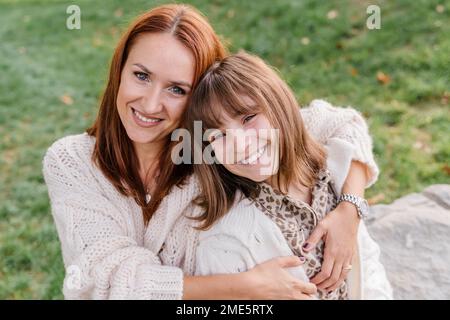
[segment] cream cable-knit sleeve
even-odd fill
[[[341,139],[351,144],[354,148],[352,159],[366,164],[368,180],[366,187],[368,187],[375,183],[379,174],[379,169],[374,159],[372,148],[372,140],[365,120],[357,110],[350,108],[335,107],[323,100],[313,100],[309,106],[300,109],[303,120],[307,129],[313,137],[323,144],[327,144],[330,139]]]
[[[54,143],[46,153],[43,163],[43,171],[51,202],[52,212],[60,239],[66,271],[63,292],[66,299],[182,299],[183,275],[181,269],[162,265],[157,255],[142,245],[143,232],[144,228],[142,216],[130,209],[130,201],[113,190],[99,170],[94,167],[90,158],[92,144],[86,135],[66,137]]]

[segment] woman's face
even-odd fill
[[[179,124],[180,118],[186,107],[188,98],[191,92],[194,75],[195,60],[192,52],[173,36],[166,33],[146,33],[137,37],[131,49],[121,74],[121,80],[117,97],[117,107],[120,118],[130,139],[136,143],[150,143],[164,140]]]
[[[217,160],[229,171],[238,176],[241,176],[257,182],[265,181],[278,172],[279,160],[279,145],[278,130],[274,129],[265,115],[261,112],[241,115],[232,118],[222,112],[222,123],[226,123],[226,126],[217,130],[212,130],[208,137]],[[250,105],[255,105],[253,101],[247,97],[242,98]],[[256,106],[252,109],[257,110]]]

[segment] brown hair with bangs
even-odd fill
[[[88,134],[96,138],[92,159],[99,167],[102,172],[121,194],[133,197],[143,210],[144,222],[147,223],[158,207],[162,199],[174,185],[181,183],[189,172],[189,166],[179,166],[175,167],[170,157],[170,153],[163,149],[159,162],[160,171],[157,189],[152,196],[152,201],[147,205],[146,198],[147,183],[141,179],[138,171],[139,165],[132,141],[129,138],[121,122],[116,105],[116,100],[120,83],[121,73],[134,42],[140,34],[162,32],[171,34],[193,52],[195,59],[194,89],[201,76],[214,62],[223,58],[226,54],[226,50],[218,37],[203,15],[194,8],[185,4],[160,5],[141,15],[134,20],[119,41],[112,58],[107,85],[102,97],[98,114],[93,126],[87,130]],[[168,148],[172,145],[168,136]]]
[[[223,125],[221,118],[224,112],[231,117],[238,115],[261,112],[267,117],[273,128],[280,130],[280,163],[274,187],[285,193],[292,182],[299,183],[309,188],[313,186],[320,170],[325,164],[325,152],[321,145],[314,141],[306,131],[299,111],[299,107],[294,95],[288,86],[280,77],[276,71],[259,58],[244,52],[240,52],[213,64],[203,76],[191,98],[190,106],[187,111],[184,118],[184,126],[190,131],[192,137],[194,130],[194,121],[202,120],[203,130],[219,128]],[[202,160],[202,164],[194,164],[194,172],[199,178],[202,191],[201,196],[197,199],[197,203],[206,209],[204,213],[195,219],[203,222],[201,229],[207,229],[216,221],[228,212],[236,199],[237,191],[241,191],[244,196],[248,197],[253,195],[258,189],[258,183],[246,178],[235,175],[227,170],[220,164],[206,164]],[[247,105],[243,100],[244,96],[251,98],[257,107]],[[210,142],[204,141],[201,148],[193,148],[194,152],[203,151]]]

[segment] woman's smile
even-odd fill
[[[141,127],[147,128],[156,126],[161,123],[164,119],[148,116],[131,107],[132,115],[132,117],[136,124]]]

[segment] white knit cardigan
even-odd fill
[[[58,140],[48,150],[43,161],[43,173],[48,189],[54,219],[60,240],[66,273],[63,286],[63,292],[66,299],[181,299],[183,292],[183,272],[193,274],[194,270],[187,270],[186,266],[195,265],[195,261],[185,262],[185,256],[194,257],[199,234],[191,228],[183,237],[167,239],[179,216],[192,208],[191,200],[199,191],[195,182],[181,189],[176,187],[171,194],[164,199],[159,208],[145,228],[141,209],[133,199],[120,194],[92,161],[92,155],[95,139],[85,133],[78,135],[68,136]],[[302,108],[301,112],[305,125],[314,138],[322,143],[335,146],[344,145],[341,149],[329,147],[329,151],[336,159],[335,164],[339,163],[340,156],[344,159],[350,158],[366,163],[370,177],[369,185],[375,182],[378,176],[378,169],[372,155],[372,143],[365,121],[357,111],[351,108],[337,108],[322,100],[314,100],[309,107]],[[349,167],[342,169],[337,165],[331,165],[330,169],[336,181],[344,181]],[[163,264],[158,254],[164,242],[171,243],[172,251],[164,250],[170,257],[169,262]]]

